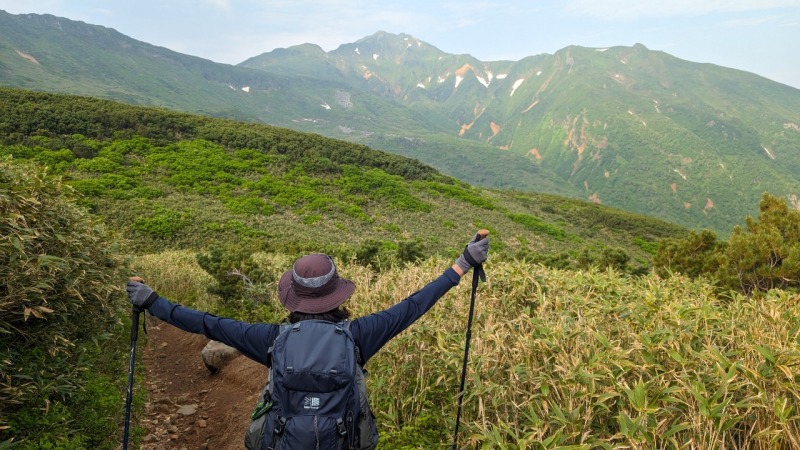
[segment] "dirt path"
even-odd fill
[[[182,450],[205,449],[222,450],[243,449],[244,432],[249,422],[249,416],[266,379],[266,368],[242,356],[238,357],[216,374],[211,374],[202,362],[200,352],[209,340],[205,337],[184,332],[165,323],[157,323],[154,318],[148,317],[147,343],[143,351],[143,360],[148,397],[144,415],[139,421],[146,430],[141,450]]]

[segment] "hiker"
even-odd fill
[[[377,443],[377,432],[371,411],[363,412],[366,395],[362,393],[359,400],[357,392],[341,394],[342,399],[319,393],[341,389],[345,383],[353,384],[353,373],[355,369],[325,368],[325,374],[331,379],[322,379],[320,365],[341,364],[352,361],[360,376],[361,367],[387,343],[424,314],[472,268],[483,263],[488,255],[489,241],[484,230],[472,238],[454,264],[437,278],[402,301],[384,310],[350,321],[349,311],[342,305],[354,292],[355,287],[352,281],[339,277],[334,260],[325,254],[310,254],[297,259],[291,268],[282,275],[278,285],[278,298],[289,313],[288,320],[291,325],[261,323],[251,324],[184,307],[159,296],[153,289],[140,281],[129,281],[127,287],[128,297],[135,307],[148,310],[150,314],[185,331],[200,334],[233,347],[252,360],[271,367],[267,409],[275,410],[262,426],[263,442],[259,448],[328,448],[319,445],[322,425],[332,428],[339,443],[329,448],[374,448]],[[346,344],[352,341],[353,355],[343,355],[335,361],[339,345],[337,339]],[[345,418],[326,410],[327,402],[342,402]],[[284,389],[302,391],[301,399],[289,398]],[[313,444],[309,447],[291,443],[292,438]],[[305,374],[301,366],[317,367]],[[296,407],[301,411],[293,416],[287,412]],[[277,355],[284,351],[303,354]],[[301,361],[313,357],[324,361]],[[295,399],[303,405],[288,405]],[[311,330],[303,333],[288,333],[292,331]],[[365,430],[361,427],[371,427],[373,431]]]

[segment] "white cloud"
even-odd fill
[[[572,14],[590,16],[606,19],[630,19],[668,17],[695,16],[716,13],[754,11],[790,7],[800,7],[800,0],[710,0],[706,1],[688,0],[673,0],[666,2],[659,0],[568,0],[564,10]]]
[[[218,7],[226,11],[230,11],[231,7],[231,0],[205,0],[206,2],[207,3],[213,6]]]

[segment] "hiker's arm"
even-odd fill
[[[362,358],[364,363],[391,339],[404,330],[425,313],[451,288],[459,283],[461,277],[473,267],[480,265],[487,259],[489,247],[488,230],[480,230],[471,239],[462,253],[456,260],[454,265],[445,271],[441,276],[401,302],[383,311],[355,320],[351,328],[357,344],[360,348]]]
[[[210,339],[218,341],[235,348],[251,359],[262,364],[266,364],[267,352],[269,347],[279,332],[279,326],[271,324],[252,324],[218,316],[179,305],[159,296],[147,310],[156,317],[184,331],[204,335]]]
[[[362,357],[365,362],[391,339],[404,330],[429,310],[446,293],[459,282],[460,276],[454,268],[449,268],[435,280],[402,301],[385,310],[354,320],[351,326],[354,338],[359,346]]]

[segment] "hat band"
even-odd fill
[[[298,274],[295,267],[296,263],[292,268],[292,279],[295,284],[308,288],[318,288],[323,286],[329,282],[336,274],[336,267],[334,262],[329,256],[325,255],[328,260],[330,261],[331,267],[330,271],[326,274],[321,276],[308,278],[302,277]]]
[[[307,287],[293,281],[293,290],[298,297],[305,298],[312,298],[324,296],[333,293],[336,289],[338,285],[338,277],[334,272],[334,276],[324,285],[317,287]]]

